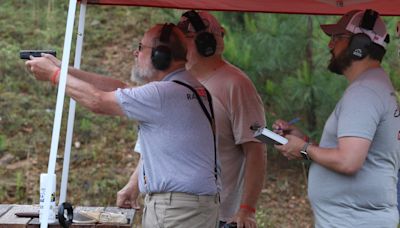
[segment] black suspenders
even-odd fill
[[[176,80],[172,81],[176,83],[186,87],[190,89],[195,95],[202,109],[210,123],[212,129],[214,145],[214,154],[215,164],[214,171],[216,180],[218,179],[217,177],[218,173],[217,166],[217,155],[216,140],[216,136],[215,121],[212,103],[212,98],[210,94],[207,89],[204,88],[206,92],[210,110],[210,114],[207,110],[203,102],[195,89],[191,86],[183,82]]]

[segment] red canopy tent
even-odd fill
[[[353,9],[373,9],[386,16],[400,16],[400,0],[74,0],[70,0],[68,14],[64,44],[59,86],[58,90],[49,161],[48,170],[47,174],[54,174],[58,147],[63,106],[65,93],[66,79],[70,53],[74,23],[76,7],[79,1],[80,7],[80,12],[75,55],[74,67],[79,69],[82,49],[86,8],[87,4],[108,5],[136,6],[182,9],[191,9],[217,11],[259,12],[272,13],[304,14],[321,15],[341,15]],[[63,172],[61,182],[61,186],[59,204],[65,202],[69,167],[69,161],[72,139],[72,135],[75,111],[75,101],[71,99],[70,103],[64,155]],[[44,216],[41,228],[48,226],[48,213],[50,205],[50,191],[46,191],[44,198],[43,214]],[[51,189],[53,183],[49,178],[46,183],[47,189]]]
[[[400,16],[400,0],[87,0],[88,4],[113,5],[138,6],[183,9],[213,10],[218,11],[231,11],[254,12],[284,13],[295,14],[334,15],[343,14],[353,9],[365,9],[370,8],[376,10],[382,15],[393,16]]]

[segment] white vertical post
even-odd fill
[[[58,89],[56,106],[51,145],[47,174],[55,174],[56,159],[60,133],[61,124],[63,107],[64,100],[68,67],[69,63],[69,59],[71,47],[72,37],[74,21],[76,9],[77,0],[70,0],[69,5],[65,36],[61,69],[59,84]],[[44,201],[44,208],[43,206],[44,214],[44,223],[41,223],[40,228],[48,228],[48,215],[49,215],[51,191],[46,191]],[[48,180],[46,189],[51,189],[52,184],[49,177]]]
[[[64,155],[63,166],[60,192],[59,205],[66,201],[68,180],[69,169],[72,140],[74,124],[76,103],[72,98],[70,99],[67,129],[65,146]],[[80,69],[81,58],[83,42],[84,34],[85,18],[86,12],[87,0],[83,0],[80,4],[80,14],[78,24],[78,30],[76,44],[74,64],[74,68]]]

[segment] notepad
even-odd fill
[[[287,143],[288,141],[286,138],[278,134],[277,134],[270,130],[266,128],[260,128],[254,133],[254,137],[256,138],[262,142],[272,145],[275,144],[282,145]]]

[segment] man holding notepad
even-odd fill
[[[381,62],[386,50],[389,40],[385,24],[376,11],[372,10],[353,10],[344,15],[336,24],[321,25],[322,30],[331,37],[329,48],[332,56],[328,69],[334,73],[342,75],[348,80],[349,85],[327,121],[319,145],[310,144],[299,129],[282,120],[277,120],[273,126],[280,135],[286,136],[288,143],[274,146],[288,159],[300,159],[305,158],[312,161],[309,172],[308,189],[308,194],[315,218],[315,227],[397,227],[399,216],[396,205],[396,191],[397,173],[400,161],[400,119],[398,113],[400,109],[399,104],[396,100],[395,91],[389,78],[381,66]]]

